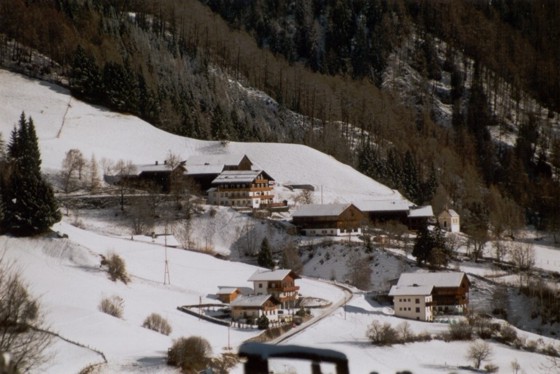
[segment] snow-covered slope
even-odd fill
[[[265,170],[279,183],[310,184],[316,186],[317,191],[323,190],[324,203],[335,201],[343,202],[378,199],[402,199],[399,193],[363,175],[352,168],[335,160],[331,157],[306,146],[292,144],[246,143],[203,141],[172,135],[156,128],[137,117],[115,113],[102,108],[89,105],[72,98],[67,90],[52,84],[31,79],[0,69],[0,100],[2,107],[0,114],[0,130],[6,142],[22,111],[34,120],[39,140],[44,170],[49,173],[58,170],[67,151],[73,148],[79,149],[88,160],[93,154],[98,161],[104,159],[115,161],[122,159],[141,164],[162,160],[171,152],[185,159],[194,154],[242,153],[247,155],[257,166]]]

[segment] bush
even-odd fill
[[[99,307],[100,310],[105,313],[118,318],[122,317],[124,309],[124,300],[120,296],[116,296],[106,297],[101,300]]]
[[[259,329],[264,330],[268,329],[269,325],[269,319],[263,313],[257,320],[257,325]]]
[[[26,373],[31,372],[50,358],[45,352],[52,341],[52,336],[45,331],[48,329],[40,303],[30,292],[29,287],[23,280],[19,272],[14,270],[12,262],[7,264],[0,257],[0,352],[9,354],[10,362],[3,362],[6,366],[2,367],[2,360],[8,356],[0,357],[0,372],[4,373],[3,369],[9,370],[13,369],[17,372]]]
[[[502,342],[506,344],[512,344],[517,338],[517,333],[516,329],[509,325],[505,325],[501,327],[500,332]]]
[[[368,327],[367,336],[374,345],[391,345],[397,343],[399,340],[399,335],[395,329],[387,322],[383,324],[375,319]]]
[[[449,340],[472,340],[472,326],[465,321],[461,321],[456,323],[449,323],[449,329],[448,334]]]
[[[526,351],[533,352],[537,351],[538,345],[537,341],[531,340],[529,340],[524,347]]]
[[[237,365],[240,361],[239,355],[232,353],[224,353],[219,357],[213,358],[211,366],[216,374],[228,374],[233,367]]]
[[[415,341],[422,342],[431,341],[432,339],[432,337],[430,333],[425,331],[416,335]]]
[[[144,321],[142,326],[165,335],[169,335],[171,333],[172,329],[170,325],[167,320],[157,313],[153,313],[147,317]]]
[[[499,366],[492,364],[488,364],[484,366],[485,371],[488,373],[497,373],[499,369]]]
[[[396,329],[400,338],[399,340],[404,343],[416,341],[417,337],[411,329],[410,325],[406,320],[398,325]]]
[[[211,346],[207,340],[198,336],[193,336],[186,338],[181,338],[176,341],[168,351],[168,356],[167,361],[168,365],[179,367],[184,373],[196,373],[208,367],[211,363]]]
[[[125,263],[123,259],[115,253],[110,252],[107,257],[102,257],[101,265],[107,267],[107,271],[111,280],[114,281],[120,280],[124,283],[127,284],[130,280],[127,273]]]

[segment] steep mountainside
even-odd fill
[[[132,113],[167,131],[200,139],[299,142],[320,150],[401,192],[418,204],[431,202],[436,210],[450,203],[463,215],[467,232],[490,229],[502,215],[518,217],[514,227],[526,221],[542,229],[559,230],[560,215],[554,207],[559,201],[560,141],[554,129],[558,122],[559,90],[558,4],[538,0],[527,5],[500,1],[470,3],[458,2],[311,1],[293,2],[258,1],[233,3],[216,0],[136,1],[58,0],[35,2],[18,0],[0,5],[0,59],[5,66],[66,84],[75,96],[123,112]]]

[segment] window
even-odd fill
[[[417,312],[415,313],[420,313],[420,308],[418,307],[416,307],[415,311]]]
[[[418,298],[416,298],[415,301],[416,304],[419,304],[420,303],[420,299]]]
[[[259,288],[262,288],[262,284],[260,282],[259,284]]]

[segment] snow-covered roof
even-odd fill
[[[201,166],[217,165],[226,166],[236,166],[240,164],[243,159],[247,155],[234,153],[230,154],[223,153],[225,154],[201,155],[193,155],[187,159],[187,168],[189,168],[196,165]]]
[[[433,289],[433,285],[402,286],[400,287],[397,285],[391,287],[389,294],[389,296],[424,296],[431,295]]]
[[[261,173],[265,173],[261,170],[227,170],[229,171],[224,171],[217,177],[212,181],[212,184],[222,184],[245,183],[250,183],[254,181]]]
[[[299,278],[292,270],[288,269],[276,269],[278,270],[266,271],[258,271],[252,275],[249,279],[249,281],[281,281],[284,279],[291,273],[294,278]]]
[[[451,217],[459,217],[459,215],[456,211],[452,209],[448,209],[448,212]]]
[[[398,287],[403,287],[416,285],[423,286],[448,287],[459,287],[463,279],[466,275],[462,272],[445,272],[423,273],[420,272],[416,273],[402,273],[397,284]]]
[[[298,210],[293,213],[292,217],[305,217],[328,216],[338,216],[348,208],[352,205],[347,203],[345,204],[310,204],[302,205]]]
[[[427,205],[427,206],[418,207],[416,208],[410,209],[409,214],[409,218],[434,217],[432,206],[431,205]]]
[[[230,303],[230,307],[260,307],[264,305],[273,295],[253,295],[251,296],[240,296]]]
[[[449,215],[451,217],[459,217],[459,215],[455,210],[451,209],[445,209],[440,213],[439,213],[438,217],[439,217],[445,214]]]
[[[355,206],[363,212],[375,212],[398,211],[408,211],[412,204],[410,201],[403,199],[399,199],[397,200],[364,200],[354,202]]]
[[[222,294],[228,295],[232,293],[236,292],[239,290],[238,287],[226,286],[218,286],[218,290],[217,295],[224,295]]]
[[[212,164],[210,165],[188,165],[187,168],[186,175],[200,175],[209,174],[214,175],[219,174],[223,171],[224,167],[224,165],[216,164],[217,165]]]
[[[157,163],[145,164],[134,164],[130,169],[125,172],[119,170],[117,175],[111,175],[115,177],[126,175],[129,176],[138,176],[145,172],[169,172],[174,169],[168,164],[164,162],[155,162]],[[181,163],[176,167],[180,166],[183,167],[185,163]]]

